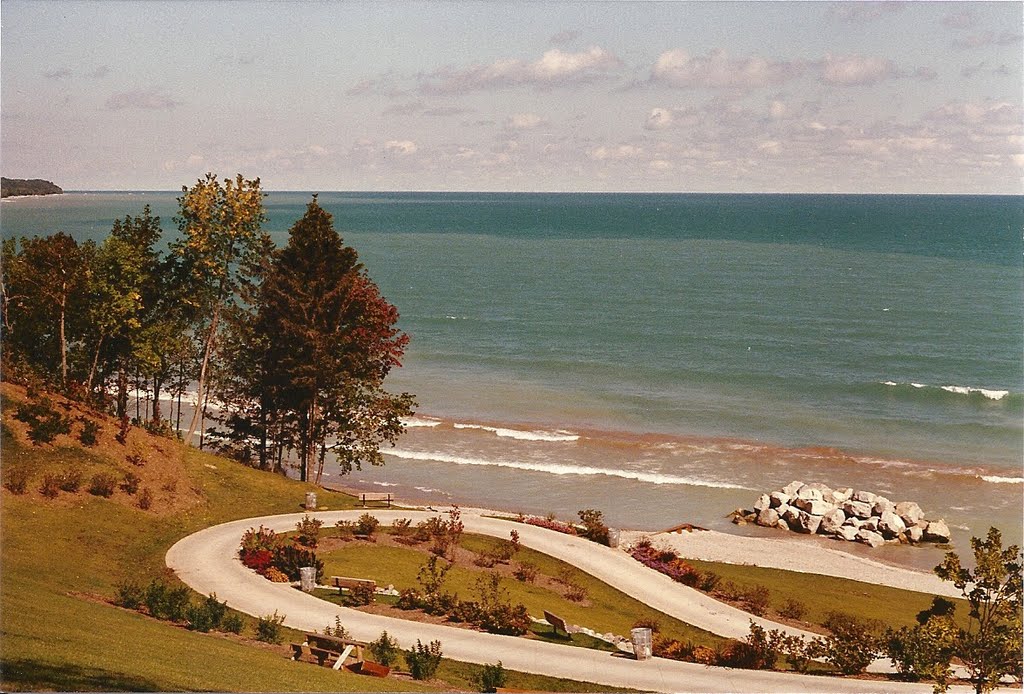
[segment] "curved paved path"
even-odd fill
[[[750,692],[804,692],[931,691],[931,686],[843,679],[711,667],[657,658],[643,662],[602,652],[368,614],[328,603],[283,584],[273,584],[242,565],[236,554],[242,534],[249,528],[261,525],[279,532],[292,530],[305,513],[244,519],[211,527],[180,540],[167,552],[166,563],[187,584],[202,594],[215,594],[233,608],[258,617],[278,610],[289,627],[310,631],[332,623],[336,614],[355,639],[371,641],[385,629],[406,648],[416,641],[442,640],[445,656],[474,663],[501,662],[510,669],[653,691]],[[750,615],[713,600],[635,562],[625,554],[582,539],[539,528],[464,512],[462,518],[467,531],[506,538],[512,528],[518,530],[522,544],[566,561],[670,615],[727,637],[742,638],[748,633]],[[439,514],[419,511],[373,510],[373,514],[384,524],[403,517],[419,521]],[[355,519],[361,511],[318,511],[311,514],[330,526],[340,519]],[[757,620],[770,629],[782,626],[766,620]]]

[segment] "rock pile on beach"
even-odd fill
[[[839,540],[860,542],[875,548],[887,543],[916,544],[922,542],[947,543],[950,539],[950,530],[944,520],[927,520],[923,511],[917,503],[910,501],[893,502],[882,496],[869,492],[849,488],[833,489],[824,484],[795,481],[781,489],[759,496],[752,510],[738,509],[731,514],[734,523],[755,523],[761,526],[778,528],[799,533],[825,535]]]

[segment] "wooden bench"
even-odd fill
[[[345,665],[345,661],[354,653],[356,661],[364,661],[363,650],[367,643],[320,634],[308,633],[304,644],[291,644],[294,653],[293,660],[297,660],[302,656],[307,654],[316,658],[319,665],[323,666],[333,659],[332,669],[339,670]]]
[[[546,610],[543,611],[544,619],[550,624],[551,624],[554,630],[554,634],[557,635],[560,629],[564,633],[566,637],[570,637],[565,621],[561,618],[553,614]]]
[[[391,507],[392,499],[391,493],[364,493],[360,493],[360,498],[362,507],[366,507],[368,501],[373,502],[386,502],[387,509]]]
[[[337,576],[331,576],[331,584],[339,589],[339,594],[343,591],[365,586],[375,591],[377,587],[375,580],[353,578]]]

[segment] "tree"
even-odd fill
[[[970,605],[968,627],[957,627],[954,639],[953,653],[963,664],[969,674],[969,680],[978,694],[994,689],[1002,677],[1010,676],[1020,682],[1022,678],[1022,569],[1023,565],[1020,547],[1013,545],[1003,550],[1000,530],[991,527],[985,540],[972,536],[971,543],[975,564],[974,570],[963,567],[956,552],[947,552],[943,561],[934,571],[942,579],[953,583]],[[945,691],[947,674],[942,674],[937,690]]]
[[[275,254],[272,265],[259,288],[256,332],[267,349],[264,362],[258,371],[266,380],[261,392],[289,430],[298,450],[301,480],[307,480],[316,462],[316,481],[320,480],[327,452],[333,452],[344,474],[366,462],[376,465],[384,462],[378,448],[385,442],[394,442],[403,430],[401,418],[411,414],[414,401],[410,394],[394,395],[383,390],[383,382],[391,368],[398,365],[409,338],[397,328],[398,310],[384,299],[359,262],[357,252],[345,244],[333,227],[332,216],[320,207],[314,195],[303,217],[290,228],[288,245]]]
[[[9,347],[13,345],[22,354],[49,373],[53,373],[59,364],[60,384],[65,389],[68,384],[68,370],[69,334],[80,329],[82,300],[96,246],[90,242],[80,245],[67,234],[60,233],[49,236],[20,239],[21,253],[15,253],[14,244],[7,242],[4,247],[5,263],[12,262],[4,274],[4,319]]]
[[[205,398],[209,365],[215,350],[222,312],[232,301],[244,271],[254,263],[263,235],[260,230],[265,218],[260,180],[245,180],[239,173],[234,180],[225,178],[221,183],[214,174],[209,173],[191,188],[183,187],[176,221],[184,238],[173,247],[186,268],[189,291],[184,298],[202,324],[200,332],[202,344],[197,390],[197,405],[185,439],[190,443],[198,425],[202,404]]]

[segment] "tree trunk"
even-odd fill
[[[154,425],[160,425],[161,421],[161,414],[160,401],[159,399],[162,382],[157,376],[154,376],[154,393],[153,398],[152,421]]]
[[[205,385],[208,366],[211,356],[218,324],[221,307],[219,303],[214,309],[208,334],[204,346],[203,355],[197,388],[196,410],[194,411],[185,442],[191,442],[200,419],[200,411],[205,395]]]
[[[201,411],[200,434],[200,450],[202,450],[204,446],[205,428],[205,421],[209,397],[209,393],[207,392],[205,399],[202,404]]]
[[[177,415],[175,427],[175,434],[180,436],[181,402],[182,394],[185,387],[184,382],[184,358],[179,363],[179,381],[177,385],[178,389],[177,394]]]
[[[60,302],[60,312],[59,335],[61,355],[61,363],[62,387],[67,388],[67,354],[65,328],[66,302],[67,297],[66,294],[67,287],[66,283],[62,287],[63,289]]]
[[[116,412],[118,420],[123,420],[127,415],[127,375],[125,369],[121,367],[118,372],[117,397]]]
[[[98,361],[102,345],[105,338],[105,334],[101,333],[97,343],[87,381],[86,386],[86,393],[91,395],[92,389],[92,385],[95,375],[97,369]]]

